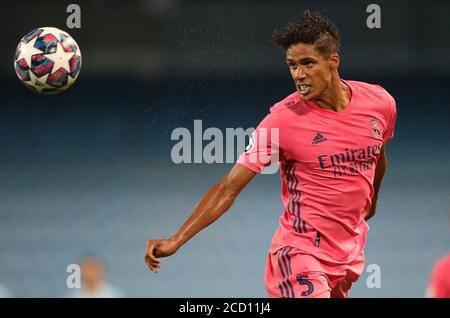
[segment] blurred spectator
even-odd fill
[[[433,298],[450,298],[450,253],[436,261],[433,267],[429,283],[426,293],[426,297]],[[449,211],[449,220],[450,218],[450,209]]]
[[[0,298],[11,298],[13,297],[11,291],[4,285],[0,283]]]
[[[83,259],[80,265],[81,273],[81,288],[75,289],[67,297],[78,298],[116,298],[125,297],[124,293],[116,287],[110,285],[105,279],[105,268],[103,262],[98,258],[94,256],[88,256]]]

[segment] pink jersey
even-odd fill
[[[442,258],[435,263],[432,273],[431,278],[429,289],[430,293],[430,296],[438,298],[450,298],[450,253],[448,255]]]
[[[238,158],[238,163],[258,173],[269,164],[267,157],[277,155],[282,183],[281,196],[285,211],[280,218],[280,225],[273,237],[271,251],[276,250],[283,246],[292,246],[323,260],[338,264],[347,264],[355,260],[364,247],[368,226],[364,219],[364,213],[371,205],[375,168],[383,145],[393,138],[396,113],[395,99],[379,86],[355,81],[343,81],[351,90],[351,100],[342,113],[320,108],[316,103],[303,101],[297,91],[272,107],[270,112],[255,130],[252,147]],[[271,142],[258,142],[268,135]],[[275,133],[278,129],[278,138],[272,138]]]

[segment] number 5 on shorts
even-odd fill
[[[314,292],[314,286],[312,282],[307,279],[308,277],[308,275],[299,275],[298,277],[297,275],[297,280],[300,285],[306,285],[308,289],[304,291],[302,291],[301,296],[307,296]]]

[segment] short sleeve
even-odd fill
[[[264,168],[278,163],[280,155],[279,146],[279,124],[280,120],[278,115],[275,113],[270,113],[262,120],[253,133],[249,143],[245,150],[238,159],[237,163],[259,174]]]
[[[394,137],[394,133],[397,116],[396,102],[392,96],[388,94],[389,108],[388,106],[389,111],[388,116],[388,123],[385,131],[383,135],[383,145],[384,145],[390,141]]]

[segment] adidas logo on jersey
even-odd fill
[[[312,142],[312,144],[317,144],[327,141],[327,138],[326,138],[318,132],[317,133]]]

